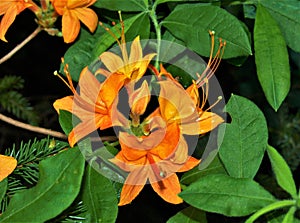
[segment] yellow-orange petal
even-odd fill
[[[169,80],[164,80],[166,81],[160,81],[159,83],[161,88],[159,98],[160,110],[163,117],[166,121],[172,121],[183,122],[189,121],[188,119],[197,115],[197,110],[191,98],[183,88],[178,86],[177,84],[174,84],[174,82]]]
[[[64,13],[64,11],[66,8],[68,0],[49,0],[51,1],[53,6],[55,10],[59,15],[63,15]]]
[[[10,6],[11,8],[12,3],[13,4],[15,3],[11,1],[0,1],[0,15],[3,15],[7,11]]]
[[[140,42],[140,38],[138,35],[133,41],[131,45],[131,47],[129,59],[129,64],[132,64],[133,63],[141,60],[143,55],[142,48]]]
[[[148,170],[146,169],[142,169],[142,168],[135,171],[130,172],[123,186],[120,197],[119,206],[125,205],[131,203],[132,200],[135,199],[140,192],[143,188],[147,180],[148,176]]]
[[[80,8],[88,7],[94,4],[97,0],[79,0],[81,1],[75,0],[68,0],[67,2],[67,6],[69,9]]]
[[[200,111],[200,116],[196,122],[187,123],[187,124],[182,126],[182,130],[183,134],[191,135],[202,134],[206,133],[211,131],[219,125],[224,122],[224,119],[218,115],[212,112],[206,112]]]
[[[185,172],[191,169],[200,164],[201,160],[199,160],[191,156],[190,156],[185,164],[178,170],[175,172]]]
[[[0,39],[3,41],[7,42],[6,38],[5,40],[5,35],[8,29],[14,21],[17,15],[25,9],[31,5],[29,4],[22,3],[16,2],[18,3],[11,3],[11,6],[7,8],[7,10],[4,15],[1,21],[0,26]]]
[[[57,112],[58,114],[59,112],[59,110],[65,110],[71,112],[72,112],[73,108],[73,98],[75,97],[71,96],[67,96],[67,97],[62,98],[55,101],[53,104],[54,107]]]
[[[85,117],[87,116],[81,117],[78,118],[83,118],[80,123],[76,125],[70,133],[68,137],[69,143],[72,148],[75,144],[77,142],[92,132],[96,130],[102,125],[103,119],[104,118],[103,115],[91,114],[91,115],[87,117]]]
[[[121,57],[111,52],[103,52],[99,57],[99,58],[110,72],[114,73],[116,72],[120,69],[124,67],[125,65]]]
[[[65,10],[63,15],[62,18],[62,32],[64,40],[64,42],[69,43],[73,42],[77,37],[79,33],[80,29],[80,22],[76,15],[70,10]]]
[[[160,181],[157,181],[157,180],[154,176],[150,175],[150,182],[152,187],[157,194],[166,201],[173,204],[178,204],[183,202],[183,201],[178,195],[181,191],[180,183],[176,174],[173,174],[168,177]]]
[[[142,86],[136,90],[130,95],[129,96],[129,104],[131,108],[131,112],[134,114],[139,115],[145,114],[144,113],[150,100],[150,93],[148,84],[146,80],[142,83]]]
[[[17,165],[17,160],[13,157],[10,156],[0,155],[0,182],[13,172]]]
[[[87,26],[90,31],[90,32],[94,32],[97,27],[98,23],[98,17],[96,13],[91,9],[87,8],[77,8],[72,10],[73,12],[81,22]]]

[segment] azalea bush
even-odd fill
[[[299,191],[298,193],[300,154],[300,131],[299,74],[300,4],[298,0],[283,1],[267,0],[243,1],[197,0],[193,1],[175,0],[79,0],[17,0],[0,2],[0,38],[6,46],[22,31],[13,28],[24,13],[30,13],[30,18],[37,28],[32,33],[6,51],[0,60],[2,75],[0,82],[0,119],[4,122],[33,132],[29,141],[20,140],[0,152],[0,222],[243,222],[299,222]],[[10,60],[17,64],[15,57],[25,51],[31,52],[31,44],[36,40],[40,47],[48,45],[50,41],[59,41],[64,51],[56,55],[56,66],[45,59],[45,69],[50,67],[51,77],[43,74],[44,83],[53,82],[56,91],[46,105],[34,107],[22,91],[28,79],[18,74],[5,74],[5,66]],[[43,34],[54,36],[46,41],[42,38],[36,39]],[[55,120],[52,125],[45,127],[49,120]],[[47,113],[46,121],[40,121]],[[31,59],[24,56],[25,63]],[[33,81],[28,83],[35,87]]]

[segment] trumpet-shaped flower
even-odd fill
[[[92,132],[98,129],[102,130],[108,128],[112,126],[111,115],[111,109],[114,101],[118,94],[119,90],[123,85],[124,80],[122,80],[122,75],[112,75],[106,79],[103,83],[100,83],[92,73],[86,68],[81,72],[79,81],[79,85],[80,93],[77,93],[72,83],[69,73],[67,73],[69,84],[66,83],[73,93],[75,95],[65,97],[61,99],[56,100],[53,105],[59,114],[59,110],[66,110],[70,112],[79,118],[81,122],[73,128],[68,137],[69,143],[73,147],[75,143]]]
[[[0,155],[0,182],[9,175],[13,172],[17,165],[17,161],[14,157],[2,155]]]
[[[131,106],[130,120],[128,120],[119,113],[117,117],[122,117],[118,123],[123,123],[124,133],[122,130],[119,134],[119,139],[121,147],[121,151],[111,161],[125,171],[130,172],[124,184],[121,194],[119,205],[124,205],[130,203],[140,192],[148,180],[156,193],[166,201],[175,204],[181,203],[182,199],[177,195],[181,190],[178,178],[176,172],[186,171],[198,165],[200,161],[190,156],[189,157],[187,144],[182,135],[178,123],[168,123],[156,112],[153,113],[140,124],[140,116],[143,115],[150,98],[147,82],[144,81],[141,87],[129,95],[129,103]]]
[[[10,26],[14,21],[17,15],[27,8],[30,8],[33,12],[37,12],[40,8],[31,0],[16,0],[12,1],[0,1],[0,15],[4,15],[1,21],[0,26],[0,39],[3,41],[7,42],[6,38],[5,40],[5,35],[7,31]]]
[[[98,19],[97,15],[93,10],[88,7],[94,4],[97,1],[95,0],[51,0],[56,12],[60,15],[62,15],[62,32],[64,40],[67,43],[73,42],[79,34],[80,28],[80,21],[86,25],[91,32],[94,32],[96,28],[98,23]]]

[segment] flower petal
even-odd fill
[[[80,8],[88,7],[94,4],[97,0],[79,0],[81,1],[77,0],[68,0],[67,2],[67,6],[69,9]]]
[[[166,201],[173,204],[178,204],[183,202],[183,201],[178,195],[181,191],[180,184],[178,178],[176,174],[172,174],[172,175],[160,181],[158,181],[154,178],[155,177],[150,175],[150,182],[152,187],[157,194]]]
[[[224,122],[224,119],[218,115],[214,113],[210,112],[206,112],[200,111],[200,116],[196,122],[188,123],[184,125],[182,125],[182,130],[183,134],[191,135],[204,134],[208,132],[209,132],[215,128],[220,124]]]
[[[130,54],[129,59],[129,64],[132,64],[133,63],[141,60],[143,55],[142,48],[140,42],[140,38],[141,37],[137,36],[132,43],[131,46]]]
[[[54,107],[57,112],[58,114],[59,112],[59,110],[65,110],[71,112],[72,112],[73,108],[73,98],[75,97],[71,96],[66,96],[68,97],[65,97],[61,99],[56,100],[53,104]]]
[[[17,165],[17,160],[13,157],[10,156],[0,155],[0,182],[13,172]]]
[[[73,14],[71,10],[65,10],[63,15],[62,18],[62,32],[64,40],[66,43],[70,43],[74,41],[78,35],[80,30],[80,24],[79,20],[75,14]]]
[[[178,121],[176,122],[190,121],[189,119],[195,118],[197,114],[196,112],[197,110],[191,98],[187,93],[182,87],[180,87],[172,81],[168,80],[164,80],[166,81],[160,81],[159,83],[161,88],[159,98],[160,110],[163,117],[166,121]]]
[[[143,188],[147,180],[148,172],[149,171],[142,168],[139,169],[134,171],[133,171],[129,174],[125,182],[121,192],[119,206],[125,205],[129,203],[134,199],[136,198],[136,197],[140,192]]]
[[[11,6],[7,8],[7,9],[1,21],[0,26],[0,39],[3,41],[7,42],[6,38],[5,40],[5,35],[8,29],[14,21],[17,15],[25,9],[31,5],[19,2],[17,3],[11,3]],[[6,8],[6,5],[5,6]]]
[[[73,13],[77,16],[77,18],[87,26],[90,31],[90,32],[94,32],[97,27],[98,23],[98,19],[97,15],[92,9],[86,8],[75,8],[77,9],[73,9]]]
[[[122,59],[117,55],[111,52],[103,52],[99,57],[99,58],[110,72],[113,73],[117,72],[120,69],[124,67],[124,63]]]
[[[199,160],[191,156],[190,156],[185,164],[178,170],[175,172],[185,172],[191,169],[200,164],[201,160]]]
[[[141,87],[134,91],[129,97],[129,103],[131,110],[132,113],[137,115],[141,115],[144,114],[145,111],[150,100],[150,94],[149,87],[146,80],[144,80]]]

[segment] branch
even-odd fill
[[[34,31],[33,33],[32,33],[24,40],[19,44],[11,51],[6,55],[0,59],[0,64],[1,64],[7,60],[9,59],[24,46],[31,40],[42,30],[43,30],[42,27],[38,26]]]
[[[0,120],[4,121],[5,122],[15,126],[18,127],[31,131],[38,133],[39,133],[52,136],[57,138],[66,139],[67,139],[66,135],[60,132],[54,131],[52,130],[39,127],[33,126],[32,125],[21,122],[8,117],[0,113]]]

